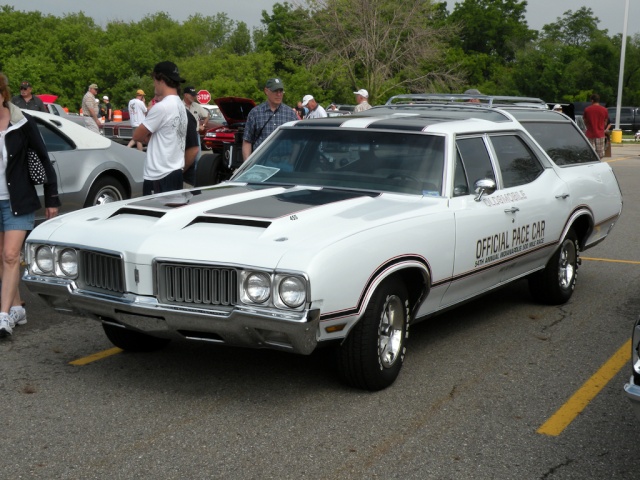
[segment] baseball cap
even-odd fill
[[[94,83],[90,84],[88,88],[90,89],[94,89],[98,90],[98,85]]]
[[[367,90],[365,89],[361,89],[352,93],[355,93],[353,94],[360,95],[365,98],[368,98],[369,95]]]
[[[471,95],[484,95],[477,89],[469,89],[465,91],[464,94]]]
[[[559,104],[555,104],[553,108],[553,110],[562,110],[562,106]]]
[[[29,88],[27,87],[32,87],[32,85],[27,81],[23,81],[20,86],[22,87]]]
[[[109,97],[105,95],[103,96],[103,100],[109,100]]]
[[[194,87],[193,86],[189,86],[184,88],[184,94],[189,94],[195,96],[197,96],[197,93]]]
[[[154,66],[153,73],[162,74],[168,78],[176,82],[181,83],[185,83],[185,80],[181,78],[177,65],[172,62],[168,61],[164,61],[159,63]]]
[[[315,98],[311,95],[305,95],[302,100],[302,106],[305,107],[306,107],[310,100],[312,100]]]
[[[137,89],[136,96],[145,96],[145,92],[143,90],[139,89],[138,91]]]
[[[281,79],[277,78],[272,78],[266,81],[265,87],[272,91],[280,90],[284,90],[284,84]]]

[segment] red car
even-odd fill
[[[256,105],[254,101],[248,98],[236,97],[224,97],[213,100],[219,108],[226,121],[226,125],[224,125],[207,130],[204,139],[204,144],[206,148],[211,150],[216,153],[222,153],[223,149],[223,143],[233,143],[235,134],[240,129],[244,127],[249,113]]]

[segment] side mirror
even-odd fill
[[[496,191],[497,186],[494,180],[487,178],[477,180],[474,185],[474,190],[477,195],[474,199],[477,203],[481,200],[484,195],[490,195]]]

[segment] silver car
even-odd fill
[[[89,206],[98,205],[142,195],[143,167],[146,154],[135,149],[127,148],[64,118],[36,111],[27,111],[35,119],[56,172],[61,203],[60,214],[65,213]],[[44,208],[36,213],[36,222],[44,220]],[[43,186],[36,186],[43,205]]]

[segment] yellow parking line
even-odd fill
[[[584,257],[580,257],[582,260],[595,261],[614,263],[636,264],[640,264],[640,261],[622,260],[608,259],[598,258]]]
[[[82,366],[92,362],[97,361],[102,359],[122,352],[123,350],[119,348],[116,347],[100,352],[69,362],[70,365],[78,366]]]
[[[638,155],[632,155],[634,156],[629,156],[613,158],[610,159],[605,161],[605,163],[611,163],[615,162],[620,161],[631,159],[637,159],[638,157]]]
[[[631,355],[631,339],[629,339],[579,390],[575,392],[571,398],[551,417],[537,430],[537,433],[552,436],[559,436],[563,431],[587,406],[615,375],[629,362]]]

